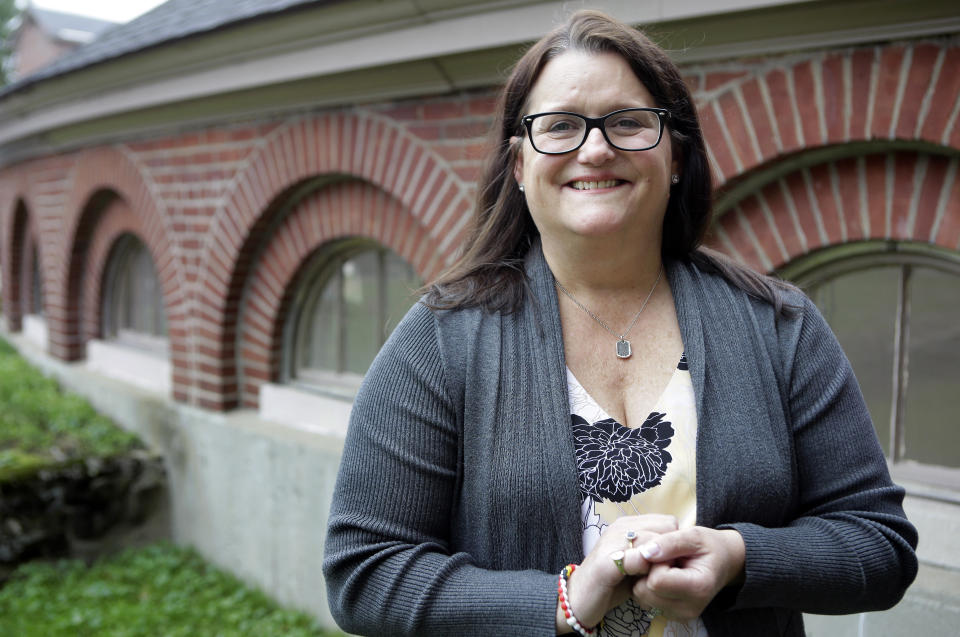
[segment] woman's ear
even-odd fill
[[[522,185],[523,181],[523,168],[522,153],[523,147],[521,137],[514,136],[509,139],[514,157],[513,166],[513,171],[514,177],[518,185]]]

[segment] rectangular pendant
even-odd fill
[[[618,358],[625,359],[630,357],[632,353],[630,341],[623,339],[617,341],[616,346],[616,353]]]

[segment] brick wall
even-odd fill
[[[126,231],[136,234],[150,248],[162,286],[170,336],[174,398],[213,410],[256,405],[259,386],[279,376],[282,329],[302,268],[319,246],[338,237],[362,235],[377,240],[409,260],[424,279],[434,275],[453,257],[467,220],[493,106],[492,89],[313,113],[282,120],[231,124],[40,158],[0,170],[0,222],[4,310],[10,329],[19,330],[26,299],[21,275],[29,245],[35,239],[41,256],[50,352],[65,361],[84,357],[84,341],[98,335],[102,271],[113,242]],[[683,69],[699,106],[715,174],[719,207],[711,244],[760,269],[770,270],[821,247],[863,239],[905,239],[960,250],[960,183],[958,172],[960,85],[960,47],[956,40],[938,40],[704,65]]]
[[[67,53],[75,47],[51,38],[30,18],[24,24],[19,33],[15,50],[15,67],[14,71],[17,78],[22,78],[43,68],[59,57]]]

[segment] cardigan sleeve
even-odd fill
[[[780,528],[766,528],[749,522],[723,525],[740,531],[746,544],[746,579],[736,598],[734,608],[779,607],[820,614],[835,614],[887,609],[898,602],[917,573],[917,533],[902,510],[903,489],[893,484],[863,397],[848,361],[828,325],[810,300],[804,296],[793,327],[781,331],[780,336],[798,492],[794,518]]]
[[[452,398],[435,315],[418,303],[398,326],[370,368],[354,404],[331,508],[323,567],[331,612],[340,626],[348,632],[367,635],[387,634],[478,635],[494,632],[536,635],[555,635],[556,575],[538,571],[495,571],[478,567],[469,554],[452,550],[451,526],[458,504],[459,451],[458,400]]]

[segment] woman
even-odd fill
[[[332,611],[344,630],[365,634],[606,634],[803,635],[801,612],[842,613],[888,608],[899,600],[916,573],[916,533],[901,511],[902,490],[893,485],[850,365],[815,307],[796,289],[741,268],[698,246],[710,219],[710,184],[704,144],[690,94],[667,56],[638,32],[596,12],[581,12],[529,49],[509,78],[499,105],[492,159],[481,181],[474,228],[462,256],[400,324],[373,364],[355,403],[331,513],[324,566]]]

